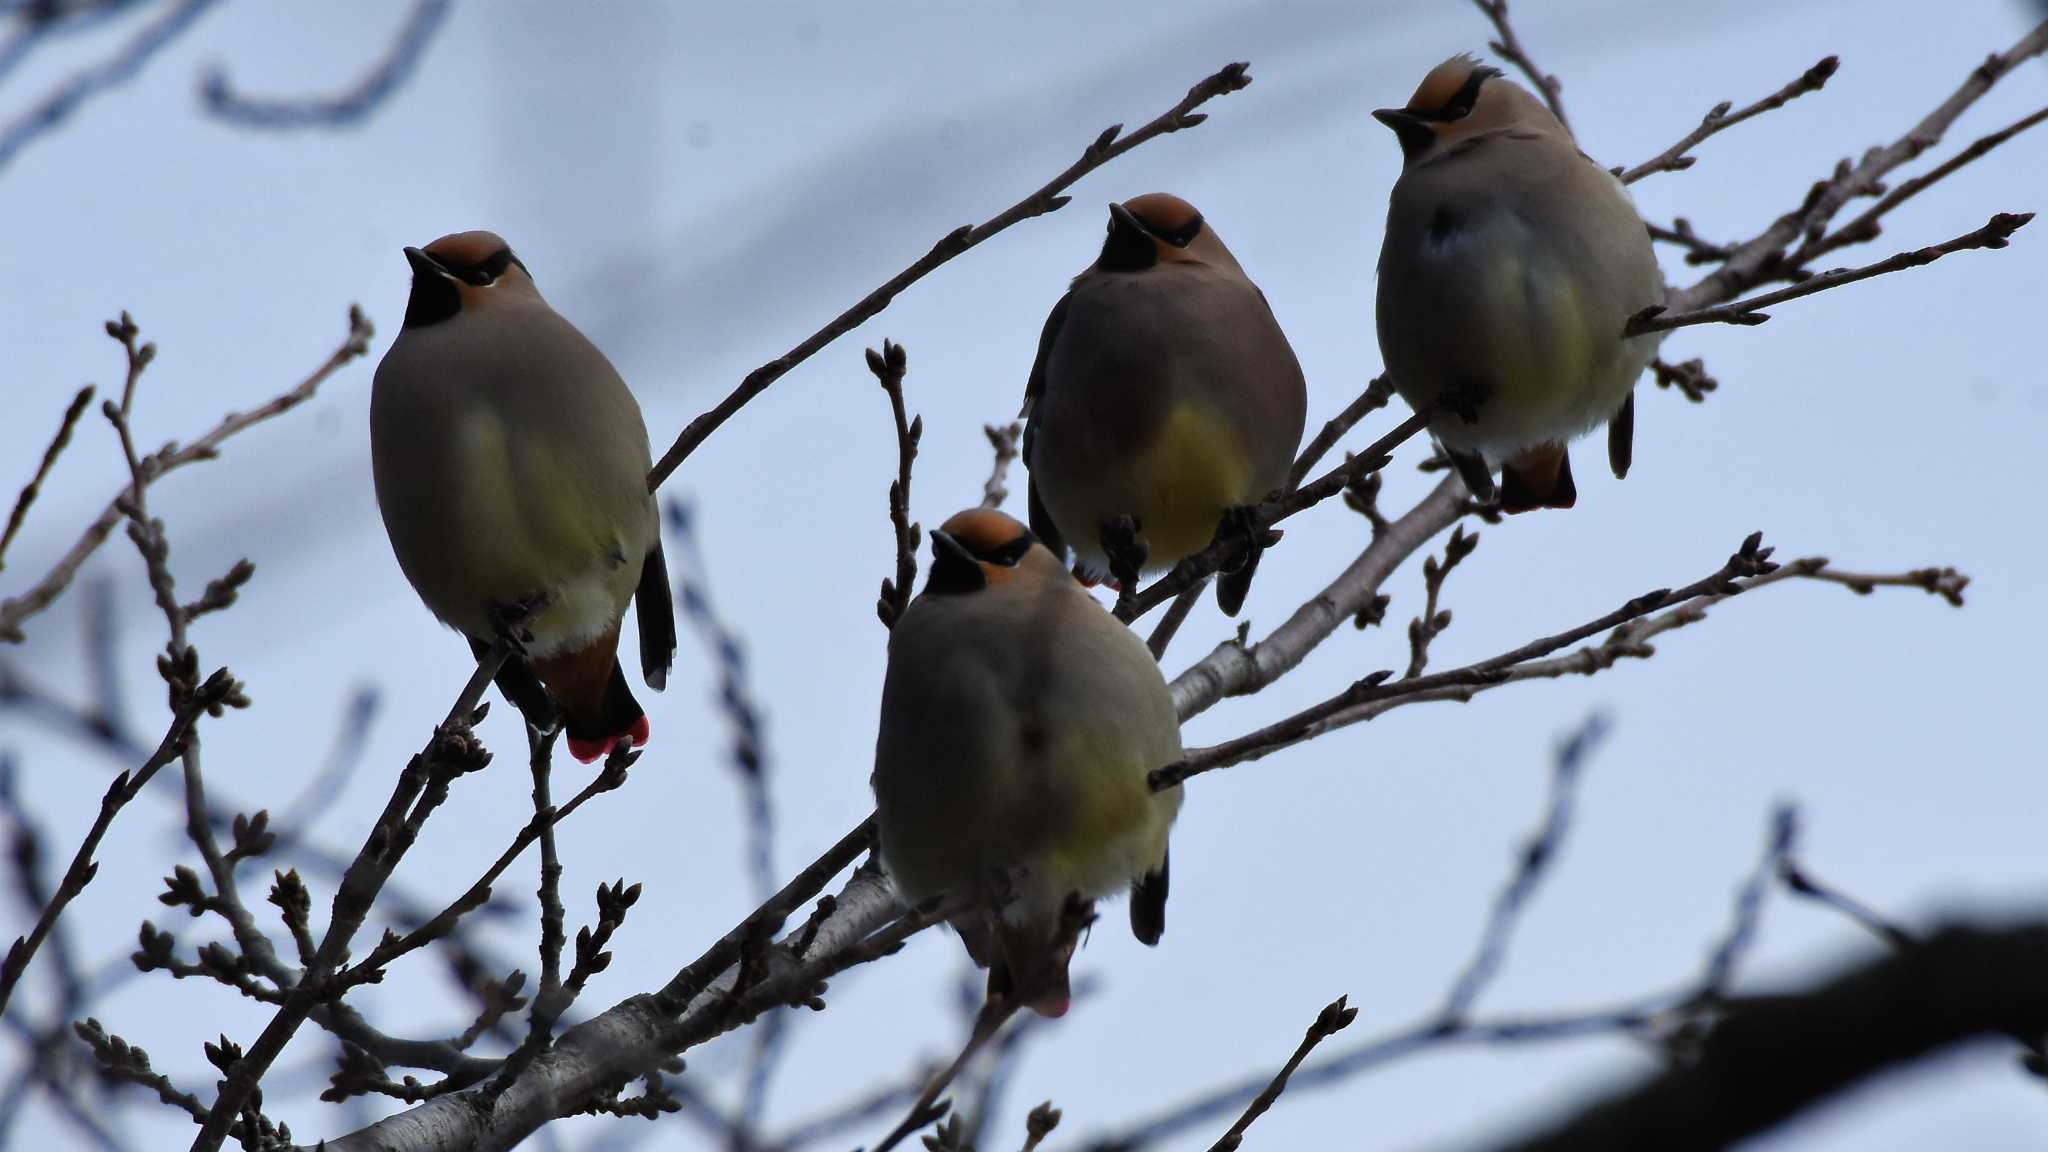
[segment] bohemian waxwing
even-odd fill
[[[1634,383],[1656,351],[1657,336],[1621,337],[1631,315],[1663,300],[1663,283],[1645,226],[1620,182],[1578,150],[1570,134],[1536,98],[1494,69],[1461,54],[1430,70],[1406,106],[1372,113],[1398,135],[1405,166],[1394,186],[1379,265],[1376,326],[1385,365],[1404,400],[1430,417],[1430,428],[1477,497],[1492,496],[1491,466],[1500,466],[1502,511],[1573,506],[1576,496],[1566,445],[1602,422],[1609,423],[1609,459],[1616,477],[1625,476],[1632,455]]]
[[[370,407],[375,491],[401,569],[435,617],[464,634],[480,656],[502,632],[524,638],[523,655],[507,659],[496,679],[501,691],[539,731],[562,722],[572,754],[584,762],[605,754],[617,740],[645,743],[650,729],[616,658],[622,613],[637,591],[641,668],[649,688],[663,688],[677,640],[655,503],[648,489],[649,443],[637,402],[603,354],[541,298],[524,264],[495,233],[472,231],[445,236],[422,249],[404,249],[414,277],[403,328],[377,370]]]
[[[1146,546],[1145,570],[1160,570],[1211,543],[1227,513],[1257,503],[1284,485],[1304,428],[1306,397],[1302,371],[1264,296],[1197,210],[1178,197],[1156,192],[1111,205],[1107,237],[1095,265],[1075,277],[1045,324],[1025,395],[1023,458],[1030,472],[1029,516],[1032,528],[1057,557],[1071,546],[1085,579],[1111,571],[1101,543],[1102,527],[1129,514]],[[1242,568],[1219,579],[1218,603],[1235,615],[1260,555],[1255,545]]]
[[[976,904],[953,921],[975,963],[989,969],[989,996],[1054,1017],[1065,1011],[1069,994],[1067,967],[1078,930],[1090,920],[1094,899],[1130,887],[1132,933],[1149,946],[1162,936],[1168,884],[1167,837],[1182,800],[1180,787],[1153,793],[1147,775],[1181,757],[1177,715],[1165,682],[1144,643],[1103,609],[1022,524],[992,509],[959,512],[932,534],[933,560],[926,588],[908,607],[891,632],[874,773],[882,863],[902,896],[915,903],[944,892],[972,892]]]

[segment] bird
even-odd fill
[[[494,232],[466,230],[404,251],[413,279],[403,327],[376,370],[369,411],[375,493],[392,548],[404,574],[434,617],[463,634],[480,660],[501,637],[517,643],[495,676],[501,692],[540,733],[562,727],[571,753],[585,763],[608,753],[615,743],[645,744],[651,728],[621,669],[617,653],[624,608],[636,600],[642,677],[651,690],[664,688],[677,642],[656,504],[648,487],[650,444],[637,402],[604,354],[543,300],[522,259]]]
[[[1074,549],[1077,573],[1090,581],[1117,570],[1102,543],[1104,529],[1129,515],[1144,544],[1143,558],[1124,567],[1156,572],[1211,544],[1229,512],[1247,534],[1244,564],[1219,578],[1218,599],[1227,614],[1237,614],[1263,544],[1238,514],[1284,486],[1306,422],[1306,384],[1298,361],[1268,302],[1199,211],[1177,195],[1154,192],[1110,205],[1106,237],[1096,262],[1073,279],[1044,325],[1025,392],[1022,455],[1029,472],[1030,527],[1056,556]]]
[[[1557,117],[1528,91],[1469,55],[1458,55],[1430,70],[1405,107],[1376,110],[1372,115],[1396,134],[1405,162],[1393,187],[1378,269],[1377,333],[1385,365],[1401,397],[1429,420],[1429,428],[1476,497],[1492,500],[1491,466],[1501,468],[1501,511],[1572,507],[1577,497],[1567,445],[1605,421],[1611,470],[1620,479],[1631,467],[1634,428],[1633,386],[1657,349],[1658,336],[1621,337],[1633,314],[1664,301],[1663,281],[1645,225],[1620,181],[1581,152]]]
[[[951,920],[976,965],[989,969],[987,1005],[1028,1006],[1043,1016],[1060,1016],[1069,1004],[1068,961],[1097,899],[1128,887],[1132,933],[1149,947],[1163,936],[1168,885],[1167,834],[1181,806],[1181,786],[1152,792],[1148,774],[1182,758],[1177,713],[1158,666],[1141,640],[1103,608],[1024,525],[997,510],[978,508],[957,513],[930,534],[932,560],[926,586],[891,629],[873,775],[880,858],[899,895],[914,904],[947,892],[972,894],[972,904]]]

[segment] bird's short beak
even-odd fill
[[[1117,231],[1132,233],[1149,239],[1151,233],[1140,221],[1121,204],[1113,202],[1108,206]]]
[[[933,548],[933,560],[926,588],[928,592],[943,594],[971,592],[986,587],[987,579],[980,561],[963,543],[947,532],[935,529],[930,532]]]
[[[1395,132],[1405,156],[1412,158],[1428,148],[1435,140],[1435,132],[1430,122],[1403,108],[1388,108],[1372,111],[1372,116],[1381,123]]]
[[[428,275],[449,276],[448,270],[431,255],[416,247],[406,247],[402,251],[416,275],[424,276]]]
[[[1159,260],[1159,247],[1149,229],[1120,203],[1110,203],[1111,225],[1096,267],[1103,271],[1120,272],[1136,272],[1152,267]]]
[[[1422,123],[1418,117],[1402,108],[1384,108],[1371,112],[1372,117],[1384,125],[1398,133],[1409,131]]]
[[[929,532],[933,545],[935,562],[942,563],[953,561],[963,562],[971,566],[979,567],[979,560],[967,547],[951,534],[939,529],[934,529]]]

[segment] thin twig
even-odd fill
[[[1687,249],[1686,260],[1687,265],[1702,265],[1726,260],[1733,251],[1729,246],[1710,242],[1697,235],[1687,218],[1677,217],[1669,228],[1646,222],[1646,227],[1653,240],[1679,246]]]
[[[1790,262],[1796,265],[1842,247],[1875,239],[1881,232],[1880,220],[1900,204],[2024,131],[2048,120],[2048,107],[2044,107],[1999,130],[1978,139],[1941,164],[1927,172],[1901,182],[1884,195],[1869,209],[1819,240],[1805,244]]]
[[[247,96],[233,88],[224,70],[215,67],[201,79],[201,103],[209,115],[243,128],[293,130],[311,127],[331,128],[356,126],[391,99],[394,93],[414,74],[452,5],[451,0],[418,0],[386,50],[360,79],[335,95],[285,98]]]
[[[1371,381],[1367,387],[1336,416],[1329,420],[1297,457],[1289,471],[1287,487],[1290,491],[1299,486],[1311,468],[1318,462],[1366,415],[1387,405],[1394,394],[1391,378],[1383,373]]]
[[[0,572],[5,570],[4,558],[7,549],[19,531],[30,507],[37,497],[57,458],[68,444],[76,423],[95,392],[94,386],[87,385],[78,392],[65,411],[58,429],[44,453],[36,473],[21,491],[7,522],[4,532],[0,532]]]
[[[1449,627],[1453,615],[1446,609],[1439,609],[1439,598],[1443,584],[1449,573],[1475,550],[1479,539],[1478,533],[1468,533],[1460,526],[1455,529],[1445,548],[1444,558],[1440,564],[1434,556],[1425,557],[1423,568],[1426,598],[1423,612],[1411,620],[1408,632],[1411,656],[1404,678],[1411,679],[1421,675],[1427,665],[1431,641]]]
[[[1010,493],[1006,485],[1006,475],[1011,462],[1017,459],[1023,428],[1022,422],[1013,422],[1005,426],[985,425],[984,431],[993,452],[993,462],[990,478],[984,483],[982,508],[1000,509]]]
[[[532,824],[539,827],[539,881],[536,895],[540,910],[540,977],[529,1014],[529,1046],[545,1046],[562,1011],[561,953],[565,943],[565,912],[560,895],[561,864],[554,834],[555,819],[550,788],[554,734],[540,734],[528,728],[534,814]]]
[[[143,68],[212,6],[215,0],[176,0],[159,18],[142,28],[112,56],[77,72],[0,128],[0,170],[4,168],[31,143],[55,130],[89,101],[134,78]]]
[[[1447,1028],[1465,1022],[1479,997],[1498,975],[1520,917],[1559,855],[1571,825],[1571,817],[1581,771],[1609,729],[1605,717],[1597,712],[1587,717],[1570,737],[1561,743],[1553,756],[1549,796],[1541,823],[1517,852],[1515,870],[1497,895],[1472,956],[1447,993],[1437,1015]]]
[[[1389,453],[1427,427],[1428,415],[1417,412],[1357,455],[1309,483],[1295,487],[1250,509],[1249,523],[1253,532],[1260,532],[1346,489],[1356,478],[1384,468],[1390,461]],[[1219,538],[1202,550],[1180,560],[1167,573],[1135,595],[1120,599],[1116,614],[1126,624],[1202,582],[1231,560],[1241,546],[1241,540]]]
[[[1733,983],[1737,965],[1752,949],[1759,926],[1764,902],[1773,878],[1782,863],[1794,849],[1799,833],[1798,811],[1792,805],[1781,803],[1772,808],[1764,848],[1757,865],[1738,890],[1729,927],[1711,951],[1704,971],[1692,1000],[1697,1005],[1715,1005],[1725,999]]]
[[[1831,54],[1809,68],[1800,76],[1770,95],[1731,113],[1732,102],[1723,101],[1708,111],[1698,126],[1665,151],[1637,166],[1615,173],[1624,184],[1631,184],[1649,175],[1666,171],[1680,171],[1691,167],[1696,159],[1688,154],[1691,149],[1715,134],[1751,118],[1783,106],[1803,94],[1821,89],[1839,67],[1839,59]]]
[[[416,839],[423,824],[446,799],[453,780],[484,767],[491,758],[471,732],[469,721],[486,686],[511,649],[501,638],[483,658],[450,711],[450,717],[400,775],[391,797],[346,871],[336,893],[327,931],[313,960],[293,986],[289,998],[224,1078],[193,1152],[215,1152],[269,1068],[312,1011],[328,996],[331,980],[385,883]]]
[[[1255,1097],[1236,1121],[1211,1147],[1210,1152],[1235,1152],[1240,1146],[1249,1127],[1277,1101],[1291,1077],[1302,1063],[1321,1042],[1348,1027],[1356,1019],[1357,1009],[1347,1006],[1347,996],[1341,996],[1322,1010],[1306,1032],[1297,1048],[1264,1090]]]
[[[1825,557],[1807,557],[1782,566],[1768,560],[1771,553],[1756,533],[1717,572],[1678,589],[1660,589],[1647,593],[1588,623],[1538,639],[1491,658],[1456,669],[1394,681],[1387,670],[1360,679],[1340,693],[1280,721],[1219,745],[1189,750],[1181,761],[1151,773],[1154,789],[1163,789],[1207,770],[1255,760],[1338,727],[1370,720],[1398,702],[1471,698],[1475,693],[1512,681],[1600,671],[1624,657],[1643,658],[1651,654],[1647,636],[1700,619],[1703,607],[1748,590],[1795,578],[1813,578],[1828,566]],[[1604,641],[1553,661],[1539,660],[1609,629],[1615,632]],[[1662,610],[1664,625],[1633,628],[1623,627]],[[1885,583],[1926,587],[1921,583],[1899,580]]]
[[[1570,132],[1570,126],[1564,111],[1561,94],[1562,84],[1556,76],[1542,71],[1521,45],[1509,21],[1508,0],[1473,0],[1494,26],[1497,36],[1489,45],[1500,57],[1516,66],[1536,87],[1558,121]]]
[[[1156,662],[1164,658],[1164,652],[1199,599],[1206,582],[1198,582],[1178,595],[1156,625],[1147,640],[1147,647]]]
[[[1892,948],[1903,951],[1919,944],[1915,936],[1868,905],[1815,878],[1807,868],[1790,855],[1789,847],[1775,862],[1777,879],[1793,894],[1840,913]]]
[[[1017,1005],[1007,1000],[987,1000],[977,1015],[967,1040],[954,1060],[931,1079],[913,1103],[904,1119],[875,1146],[873,1152],[888,1152],[909,1135],[946,1116],[951,1102],[942,1102],[938,1099],[968,1064],[996,1034],[1015,1012]]]
[[[889,490],[889,514],[894,533],[895,577],[883,579],[876,609],[885,628],[892,628],[908,605],[917,570],[916,558],[920,526],[909,520],[909,500],[912,471],[923,429],[921,414],[913,419],[907,418],[902,385],[908,361],[902,346],[885,339],[880,353],[870,348],[866,353],[867,365],[889,399],[894,423],[899,468]]]
[[[1208,117],[1194,110],[1215,97],[1240,90],[1251,82],[1246,63],[1231,63],[1193,86],[1172,109],[1132,132],[1123,133],[1120,123],[1101,133],[1071,165],[1031,194],[979,225],[954,229],[919,258],[782,356],[753,370],[729,396],[688,424],[649,474],[649,488],[654,491],[718,427],[790,370],[887,307],[897,294],[944,264],[1013,225],[1059,209],[1071,198],[1061,194],[1085,175],[1154,138],[1196,126]]]
[[[179,467],[216,457],[223,442],[246,428],[290,410],[307,400],[338,369],[367,352],[373,330],[361,310],[352,306],[349,315],[350,328],[347,338],[312,374],[288,391],[245,413],[232,413],[191,443],[170,445],[145,459],[150,484]],[[0,601],[0,643],[25,641],[20,625],[55,602],[82,566],[126,517],[119,504],[129,486],[124,487],[85,531],[83,535],[43,578],[19,595]]]
[[[53,895],[43,907],[29,935],[15,940],[0,967],[0,1013],[4,1013],[15,987],[67,906],[96,876],[97,864],[92,857],[112,822],[129,801],[139,794],[156,772],[179,756],[191,728],[200,716],[223,705],[240,692],[241,686],[222,668],[209,677],[178,712],[155,751],[135,772],[118,774],[102,798],[99,814],[72,860]]]
[[[1859,268],[1832,270],[1809,277],[1792,286],[1731,303],[1672,313],[1663,304],[1650,307],[1630,318],[1621,334],[1626,337],[1708,323],[1727,323],[1742,326],[1760,325],[1771,317],[1760,309],[1851,283],[1910,268],[1927,265],[1950,253],[1978,249],[2000,249],[2006,247],[2012,234],[2032,220],[2033,213],[2000,213],[1994,214],[1984,226],[1940,244],[1898,254]]]
[[[401,957],[450,934],[464,916],[488,903],[496,880],[543,834],[575,813],[588,800],[616,789],[625,782],[630,761],[618,753],[608,756],[600,773],[567,803],[557,808],[550,808],[545,818],[538,812],[520,831],[510,844],[471,886],[438,913],[403,936],[388,936],[361,960],[335,973],[332,983],[340,989],[381,980],[381,970]]]

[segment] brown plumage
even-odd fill
[[[1525,90],[1468,56],[1457,56],[1429,71],[1406,106],[1373,113],[1399,137],[1405,167],[1393,190],[1379,268],[1377,327],[1383,358],[1399,392],[1416,410],[1431,412],[1430,428],[1477,496],[1492,495],[1490,465],[1502,468],[1503,511],[1571,506],[1576,497],[1566,446],[1589,429],[1610,420],[1609,457],[1616,476],[1625,475],[1632,457],[1632,387],[1655,351],[1657,336],[1621,337],[1629,316],[1663,299],[1662,280],[1646,230],[1621,184],[1581,152],[1558,120]]]
[[[541,298],[521,260],[492,232],[456,233],[405,254],[415,273],[405,325],[377,370],[371,404],[372,455],[380,509],[399,564],[430,610],[482,651],[505,629],[524,638],[524,659],[507,660],[497,679],[502,692],[540,730],[562,723],[572,755],[593,760],[618,741],[645,742],[649,726],[616,661],[620,616],[637,594],[642,672],[650,688],[662,688],[676,643],[656,506],[644,483],[651,456],[637,403],[604,356]]]
[[[1111,570],[1100,541],[1103,527],[1126,514],[1135,518],[1146,549],[1145,570],[1161,570],[1210,544],[1230,509],[1256,503],[1284,484],[1306,420],[1305,384],[1298,363],[1265,298],[1199,211],[1179,197],[1154,192],[1111,206],[1107,238],[1094,265],[1076,277],[1047,319],[1026,389],[1023,458],[1030,472],[1031,527],[1057,556],[1072,548],[1080,571],[1095,577]],[[1258,557],[1255,549],[1242,570],[1219,581],[1219,599],[1234,613]]]

